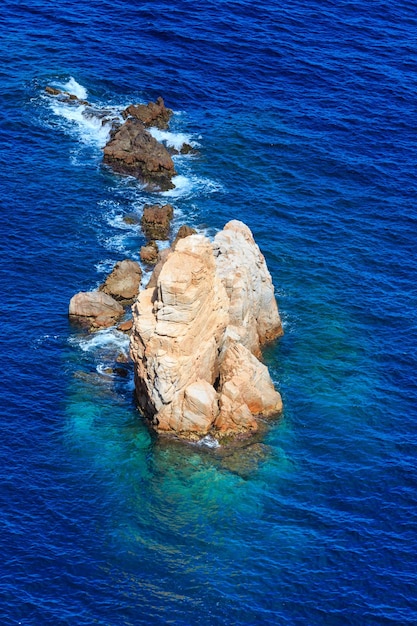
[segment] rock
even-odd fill
[[[142,262],[152,265],[156,264],[158,260],[158,251],[159,253],[158,247],[155,241],[151,241],[146,245],[141,247],[140,252],[140,257]]]
[[[282,403],[281,396],[275,389],[266,366],[259,361],[250,351],[241,344],[235,343],[226,349],[220,368],[220,382],[219,387],[221,391],[220,402],[220,413],[215,425],[222,432],[236,431],[242,429],[257,430],[257,424],[252,416],[257,415],[268,416],[282,412]]]
[[[164,205],[145,205],[143,211],[143,215],[141,220],[142,228],[146,237],[151,240],[166,240],[169,236],[170,225],[173,215],[173,207],[169,204]]]
[[[177,148],[170,145],[166,146],[168,150],[171,155],[189,155],[187,154],[197,155],[199,151],[194,148],[194,147],[187,143],[183,143],[180,149],[177,149]]]
[[[259,356],[263,344],[283,334],[282,326],[274,293],[272,280],[263,256],[254,240],[250,229],[244,224],[237,220],[232,220],[214,237],[213,248],[216,260],[217,272],[221,279],[229,297],[230,305],[230,326],[227,334],[243,343],[253,354]]]
[[[62,91],[56,88],[50,86],[46,86],[45,89],[46,92],[50,95],[59,95],[63,92]]]
[[[153,137],[139,120],[134,118],[128,118],[125,123],[113,132],[104,149],[104,162],[116,172],[136,177],[152,189],[158,188],[164,191],[174,188],[172,177],[176,175],[173,161],[166,148]]]
[[[50,95],[56,96],[60,96],[60,100],[83,105],[90,106],[88,101],[80,99],[76,95],[50,86],[46,86],[44,91]]]
[[[115,359],[117,363],[120,363],[127,364],[129,361],[128,357],[122,352],[117,355],[116,359]],[[119,330],[119,327],[118,328]]]
[[[162,97],[158,97],[156,102],[150,102],[146,105],[143,104],[131,105],[125,109],[122,113],[124,120],[130,116],[139,120],[147,127],[156,127],[163,130],[168,128],[169,121],[173,113],[171,109],[166,108]]]
[[[149,281],[146,287],[147,289],[151,288],[155,288],[157,285],[157,281],[163,266],[166,260],[171,252],[171,248],[166,248],[159,252],[158,259],[157,263],[153,271]]]
[[[182,225],[179,229],[175,238],[172,245],[172,247],[174,250],[177,243],[177,242],[181,239],[197,233],[197,232],[194,228],[190,227],[187,225]]]
[[[89,105],[82,111],[82,115],[85,119],[92,120],[100,120],[102,125],[110,123],[116,123],[118,118],[116,117],[114,112],[110,109],[102,109],[91,106],[87,101],[79,100],[80,104]]]
[[[117,327],[117,331],[118,330],[125,333],[130,333],[132,329],[133,323],[134,322],[130,319],[120,323]]]
[[[116,367],[112,369],[116,375],[123,378],[127,378],[129,375],[129,370],[123,367]]]
[[[195,234],[178,242],[175,252],[169,254],[160,272],[155,289],[149,288],[141,292],[137,301],[132,308],[134,323],[131,338],[131,355],[135,365],[136,386],[138,402],[146,416],[151,419],[158,431],[168,432],[191,438],[210,428],[207,421],[209,414],[212,424],[218,412],[212,399],[217,396],[213,385],[218,375],[218,347],[228,320],[228,298],[220,279],[216,276],[214,259],[209,239]],[[201,406],[205,406],[201,420],[195,414],[197,389],[201,389]],[[200,387],[188,387],[199,381]],[[188,417],[184,420],[184,409]],[[206,385],[213,387],[212,392]]]
[[[214,245],[203,235],[190,235],[177,241],[174,249],[163,251],[165,257],[158,262],[147,288],[141,292],[132,308],[133,320],[130,349],[135,368],[135,382],[138,404],[156,431],[187,439],[196,440],[208,434],[223,437],[253,433],[259,428],[256,416],[275,415],[283,409],[280,394],[275,390],[267,369],[252,352],[269,336],[264,329],[277,328],[277,319],[267,312],[265,319],[272,320],[269,327],[262,316],[257,296],[271,312],[274,308],[268,290],[273,289],[268,270],[249,230],[243,223],[229,223]],[[242,286],[244,296],[253,310],[248,307],[244,316],[240,315],[243,305],[238,299],[238,285]],[[227,273],[223,261],[219,264],[219,255],[229,260],[230,267]],[[238,259],[251,266],[242,268],[237,265]],[[259,327],[265,332],[261,336]],[[249,294],[249,287],[255,291]]]
[[[138,294],[142,275],[142,271],[138,263],[132,260],[126,259],[116,264],[104,283],[99,288],[99,290],[126,304],[132,303]]]
[[[254,472],[258,470],[260,465],[266,461],[271,456],[272,452],[271,448],[259,442],[255,442],[254,444],[239,447],[221,459],[221,467],[229,472],[232,472],[246,479],[250,477]]]
[[[123,222],[129,225],[134,225],[139,224],[140,221],[138,216],[134,214],[128,214],[124,216],[123,217]]]
[[[181,148],[180,151],[181,154],[186,155],[191,153],[192,154],[196,154],[197,152],[190,144],[186,143],[184,143]]]
[[[122,306],[108,294],[96,291],[90,292],[81,292],[73,296],[70,301],[69,308],[69,315],[71,319],[89,327],[90,329],[94,329],[111,326],[124,315],[124,310]]]

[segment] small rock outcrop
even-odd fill
[[[58,96],[62,100],[68,102],[89,106],[89,102],[85,100],[79,98],[76,95],[59,89],[48,85],[45,87],[45,91],[48,95],[53,96]]]
[[[197,231],[193,228],[187,225],[182,225],[179,229],[174,240],[172,244],[172,248],[175,249],[177,242],[181,239],[197,233]]]
[[[191,440],[210,434],[217,436],[251,432],[257,429],[256,417],[277,414],[282,410],[281,396],[274,388],[266,366],[257,359],[260,344],[282,333],[271,279],[264,260],[248,228],[240,222],[232,221],[216,237],[214,243],[202,235],[191,235],[177,241],[175,248],[169,252],[147,288],[141,292],[132,309],[131,357],[135,365],[135,381],[138,404],[156,431]],[[243,259],[251,267],[240,268],[238,258]],[[243,290],[240,301],[238,297],[239,284]],[[262,306],[269,308],[266,313],[261,310]]]
[[[173,161],[165,146],[154,138],[145,127],[141,121],[135,118],[129,117],[123,125],[114,132],[104,149],[104,162],[116,172],[136,177],[152,189],[157,188],[164,191],[174,188],[172,177],[176,175]]]
[[[159,253],[158,247],[155,241],[150,241],[149,243],[141,247],[140,252],[140,257],[141,261],[149,265],[155,265],[158,260],[158,251]]]
[[[138,263],[128,259],[126,259],[117,263],[110,274],[105,281],[99,288],[99,290],[111,296],[116,300],[124,304],[131,304],[137,296],[139,292],[139,288],[142,276],[142,271]]]
[[[139,120],[146,127],[155,127],[162,130],[167,129],[171,117],[173,113],[171,109],[166,108],[162,97],[158,97],[156,102],[150,102],[146,105],[142,104],[131,105],[125,109],[122,113],[123,118],[133,117]]]
[[[173,217],[173,207],[169,204],[164,205],[144,205],[143,214],[141,221],[142,228],[145,235],[149,240],[166,240],[169,236],[170,224]]]
[[[93,291],[91,292],[80,292],[76,294],[71,298],[69,306],[69,314],[70,320],[75,321],[92,330],[111,326],[124,315],[124,310],[122,305],[109,295],[99,291]]]

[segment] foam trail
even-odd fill
[[[129,350],[129,337],[123,333],[113,328],[98,331],[92,335],[82,339],[72,337],[68,340],[72,344],[76,344],[83,352],[98,351],[107,353],[110,352],[121,352],[127,355]]]
[[[108,124],[102,124],[102,120],[98,117],[90,116],[86,116],[82,113],[86,110],[86,106],[82,105],[75,106],[58,101],[52,101],[51,107],[54,114],[72,123],[81,141],[86,144],[94,143],[99,147],[103,147],[107,142],[111,126]]]
[[[162,196],[175,198],[180,197],[182,198],[194,195],[207,194],[222,191],[223,187],[218,183],[209,179],[200,178],[195,176],[191,176],[177,175],[172,178],[172,181],[176,188],[167,191],[161,192]]]

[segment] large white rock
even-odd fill
[[[210,432],[230,433],[257,430],[255,415],[267,415],[279,412],[282,407],[281,398],[275,390],[266,367],[256,357],[263,342],[283,333],[269,272],[249,229],[242,222],[232,221],[215,238],[213,245],[205,236],[192,235],[178,241],[150,282],[150,287],[141,292],[132,308],[133,324],[131,339],[131,355],[135,365],[136,390],[139,406],[158,432],[171,433],[189,439],[196,439]]]

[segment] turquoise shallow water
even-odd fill
[[[1,624],[48,625],[226,624],[391,625],[416,624],[416,259],[415,106],[416,96],[415,7],[409,3],[287,3],[145,3],[134,8],[121,0],[82,3],[5,0],[2,11],[0,89],[1,267],[1,316],[4,363],[1,389],[0,608]],[[67,107],[53,108],[42,90],[51,83],[77,90],[98,106],[121,106],[162,96],[175,113],[171,131],[198,143],[199,157],[179,157],[177,189],[163,198],[175,204],[175,228],[185,221],[210,235],[234,217],[247,222],[264,253],[272,275],[285,328],[285,337],[267,348],[264,356],[285,403],[283,419],[270,425],[263,439],[239,454],[222,459],[201,448],[167,444],[151,437],[134,406],[132,377],[110,377],[103,372],[128,345],[118,333],[107,331],[89,338],[67,323],[68,301],[75,292],[96,287],[116,260],[137,256],[144,239],[138,227],[124,225],[122,217],[156,198],[130,180],[117,177],[101,166],[104,129],[75,117]]]

